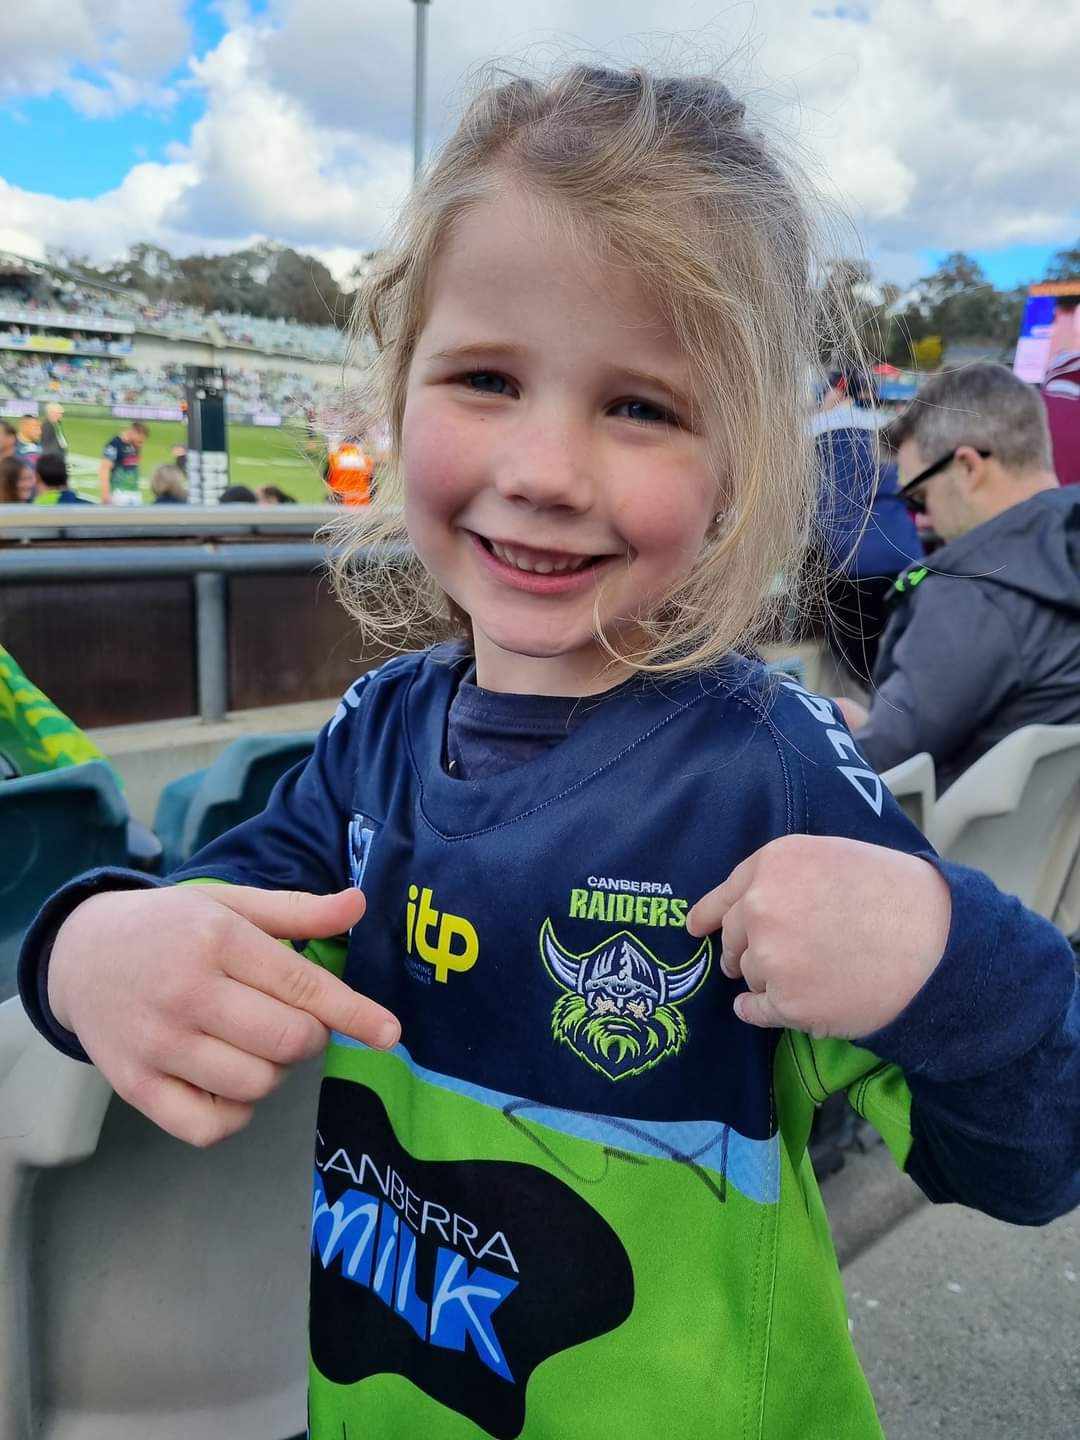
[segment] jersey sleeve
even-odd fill
[[[778,1060],[778,1083],[816,1103],[844,1089],[855,1109],[879,1130],[896,1159],[933,1201],[957,1201],[1013,1223],[1042,1224],[1080,1203],[1080,997],[1071,946],[1055,927],[1000,890],[982,873],[943,861],[899,810],[836,717],[832,703],[802,691],[795,696],[821,729],[799,727],[807,833],[846,836],[919,855],[937,868],[949,886],[952,904],[950,931],[941,961],[919,992],[889,1025],[854,1042],[786,1034]]]
[[[104,458],[114,465],[117,463],[119,452],[116,440],[108,442],[102,452]]]
[[[211,842],[168,878],[175,883],[210,880],[270,889],[302,890],[321,894],[339,891],[351,883],[348,846],[349,807],[353,775],[357,766],[354,719],[364,689],[374,672],[370,672],[347,691],[330,722],[319,735],[311,758],[288,772],[275,787],[263,812]],[[309,941],[301,950],[309,958],[340,977],[344,970],[347,946],[341,938]]]
[[[67,883],[47,900],[28,930],[19,954],[18,979],[20,996],[31,1022],[56,1048],[76,1059],[87,1059],[76,1038],[59,1025],[48,1006],[48,960],[61,925],[80,903],[96,894],[125,889],[153,888],[159,885],[203,881],[324,894],[341,890],[350,883],[347,847],[348,816],[356,749],[355,715],[371,671],[347,691],[333,718],[318,736],[312,757],[287,772],[274,787],[264,811],[212,841],[165,880],[113,866],[88,872]],[[319,940],[302,947],[307,957],[340,975],[344,967],[345,945],[339,940]]]

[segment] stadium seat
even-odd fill
[[[1080,849],[1080,726],[1033,725],[1009,735],[970,767],[935,803],[927,833],[937,850],[948,859],[984,870],[998,886],[1044,916],[1053,919],[1063,901]]]
[[[0,870],[0,1001],[14,994],[17,953],[26,927],[49,894],[82,871],[101,864],[128,864],[128,809],[108,764],[97,760],[0,783],[0,852],[5,858]]]
[[[921,752],[881,774],[881,779],[897,801],[904,812],[920,831],[926,834],[935,801],[936,780],[933,760],[929,753]]]
[[[289,769],[308,758],[313,749],[317,731],[243,737],[229,745],[207,769],[184,776],[162,789],[153,826],[164,848],[164,869],[168,873],[216,837],[264,809],[276,781]]]
[[[0,1415],[0,1440],[26,1440],[30,1435],[67,1440],[281,1440],[304,1432],[306,1399],[306,1312],[311,1149],[320,1061],[300,1067],[260,1105],[249,1128],[223,1145],[200,1151],[171,1138],[113,1095],[99,1071],[61,1056],[35,1033],[16,999],[0,1005]]]

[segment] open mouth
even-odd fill
[[[482,536],[475,536],[487,553],[505,565],[525,573],[545,575],[572,574],[591,567],[610,556],[591,556],[559,551],[546,550],[517,545],[510,545],[490,540]]]
[[[496,580],[515,589],[541,595],[555,596],[593,588],[602,569],[621,557],[611,553],[590,555],[491,540],[474,532],[466,532],[482,565]]]

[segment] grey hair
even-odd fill
[[[185,475],[179,467],[171,464],[161,464],[155,470],[151,478],[151,488],[155,496],[168,496],[183,500],[187,500],[187,487]]]
[[[1001,364],[980,362],[936,374],[924,384],[913,401],[882,431],[884,442],[894,450],[907,441],[912,440],[928,464],[964,445],[989,451],[1007,471],[1052,470],[1051,447],[1045,405],[1039,393]]]

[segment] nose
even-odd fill
[[[555,417],[550,412],[530,418],[514,428],[495,460],[494,486],[501,497],[523,508],[585,513],[593,504],[592,461],[591,448],[585,428],[564,415]]]

